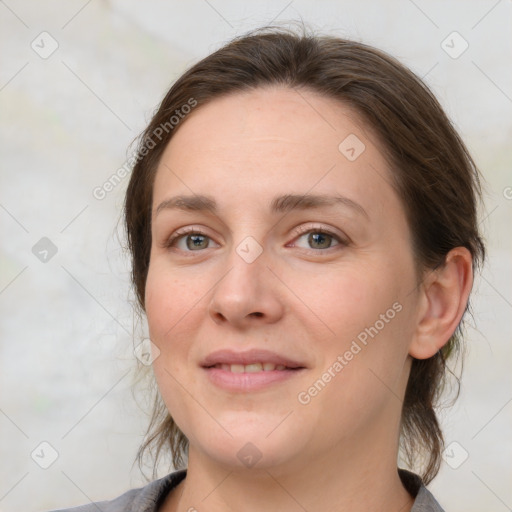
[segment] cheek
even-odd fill
[[[296,298],[290,296],[289,300],[298,301],[293,315],[301,311],[302,322],[310,326],[310,334],[314,333],[314,323],[319,327],[318,336],[331,347],[336,339],[337,349],[341,349],[346,342],[355,337],[367,327],[379,320],[381,314],[385,314],[399,298],[399,288],[386,270],[370,262],[364,265],[352,265],[348,262],[335,268],[329,267],[316,269],[312,272],[283,271],[283,279],[289,286]]]
[[[201,296],[205,293],[198,289],[201,285],[196,281],[192,287],[189,281],[181,279],[173,272],[158,264],[152,262],[148,274],[145,295],[146,313],[151,341],[158,347],[160,353],[153,363],[153,371],[164,402],[168,410],[172,412],[173,419],[189,438],[193,434],[188,431],[187,425],[192,421],[188,413],[190,405],[187,401],[188,395],[183,392],[183,386],[190,387],[191,383],[187,371],[195,362],[191,359],[190,325],[198,325],[200,313]]]
[[[176,271],[172,271],[157,263],[150,266],[146,286],[146,313],[151,341],[157,346],[160,352],[159,357],[155,359],[153,366],[159,387],[164,395],[173,396],[179,395],[178,383],[185,379],[187,369],[196,364],[192,357],[192,351],[193,345],[191,341],[194,337],[193,329],[204,321],[204,304],[201,300],[207,293],[208,286],[200,280],[192,280],[180,278]],[[175,381],[169,374],[175,377]]]
[[[172,339],[172,334],[186,323],[190,322],[189,318],[207,292],[207,284],[202,285],[202,281],[188,278],[184,279],[175,271],[170,270],[157,262],[150,265],[146,283],[145,298],[146,314],[149,326],[151,339],[162,350],[166,349],[167,339]]]
[[[366,281],[354,277],[341,279],[331,285],[342,285],[346,287],[344,292],[336,292],[338,299],[318,296],[318,307],[323,300],[323,309],[318,309],[323,320],[335,334],[328,337],[319,337],[317,341],[318,352],[323,354],[317,370],[299,391],[300,413],[321,428],[328,439],[334,439],[342,433],[346,437],[355,436],[366,425],[378,423],[387,410],[400,408],[401,401],[400,396],[404,381],[404,367],[407,357],[407,346],[409,333],[410,315],[400,300],[395,300],[398,294],[389,288],[374,286]]]
[[[338,383],[328,387],[333,390],[340,385],[342,394],[350,401],[350,397],[359,397],[372,394],[375,386],[383,386],[377,381],[379,377],[395,386],[398,382],[407,353],[407,348],[412,335],[411,325],[415,309],[409,305],[410,299],[403,290],[408,289],[399,277],[398,269],[369,264],[360,269],[348,267],[327,272],[308,275],[296,281],[294,291],[307,307],[302,306],[294,312],[302,311],[299,322],[306,327],[311,342],[316,348],[318,367],[315,378]]]

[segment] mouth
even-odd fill
[[[267,350],[251,350],[243,352],[237,352],[230,350],[221,350],[211,354],[204,359],[201,365],[211,383],[221,389],[237,393],[244,392],[252,392],[264,389],[274,385],[281,384],[298,375],[307,369],[305,364]]]
[[[214,367],[221,368],[227,371],[229,366],[230,370],[237,373],[248,372],[269,371],[302,368],[307,365],[299,361],[272,351],[261,349],[252,349],[244,351],[237,351],[230,349],[223,349],[212,352],[202,360],[200,364],[204,368],[210,368]],[[227,366],[222,368],[222,364]]]
[[[276,364],[268,362],[262,363],[256,362],[245,365],[243,364],[236,364],[218,363],[214,365],[205,368],[214,368],[233,373],[246,373],[269,372],[273,371],[294,370],[302,369],[304,367],[288,367],[284,365],[280,364]]]

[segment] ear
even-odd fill
[[[447,254],[444,265],[433,271],[428,271],[425,276],[420,288],[418,319],[412,342],[408,354],[417,359],[426,359],[433,356],[447,343],[459,324],[466,308],[473,281],[472,259],[470,251],[462,246],[453,249]]]

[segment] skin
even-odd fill
[[[402,485],[396,470],[401,408],[412,359],[430,357],[446,343],[461,319],[472,283],[471,256],[465,248],[451,250],[444,267],[422,275],[420,281],[411,248],[411,237],[403,206],[391,184],[391,174],[374,134],[346,105],[309,91],[277,87],[230,95],[198,108],[184,120],[163,154],[154,183],[151,256],[145,298],[150,337],[161,353],[152,364],[159,388],[170,414],[190,441],[187,477],[167,498],[161,509],[165,512],[195,510],[221,511],[242,510],[319,511],[362,510],[409,511],[414,500]],[[303,362],[308,368],[285,382],[254,392],[228,392],[210,384],[199,362],[212,351],[223,348],[241,351],[252,348],[270,349]],[[358,335],[398,303],[402,308],[307,405],[298,402],[298,393],[306,391],[349,348]],[[270,213],[269,204],[277,194],[340,194],[359,204],[367,214],[342,205]],[[207,194],[218,202],[218,212],[156,209],[162,201],[180,195]],[[207,236],[200,249],[189,249],[186,234],[166,248],[166,242],[180,227],[202,230]],[[366,146],[356,161],[349,161],[337,147],[349,134],[355,134]],[[248,235],[257,241],[263,252],[250,264],[235,250]],[[236,455],[250,441],[262,458],[249,468]],[[333,232],[319,247],[297,228],[316,233]]]

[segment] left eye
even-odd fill
[[[300,236],[297,240],[300,240],[306,238],[306,243],[310,246],[304,248],[317,249],[327,249],[332,247],[335,245],[339,245],[340,241],[336,235],[321,231],[310,231]]]

